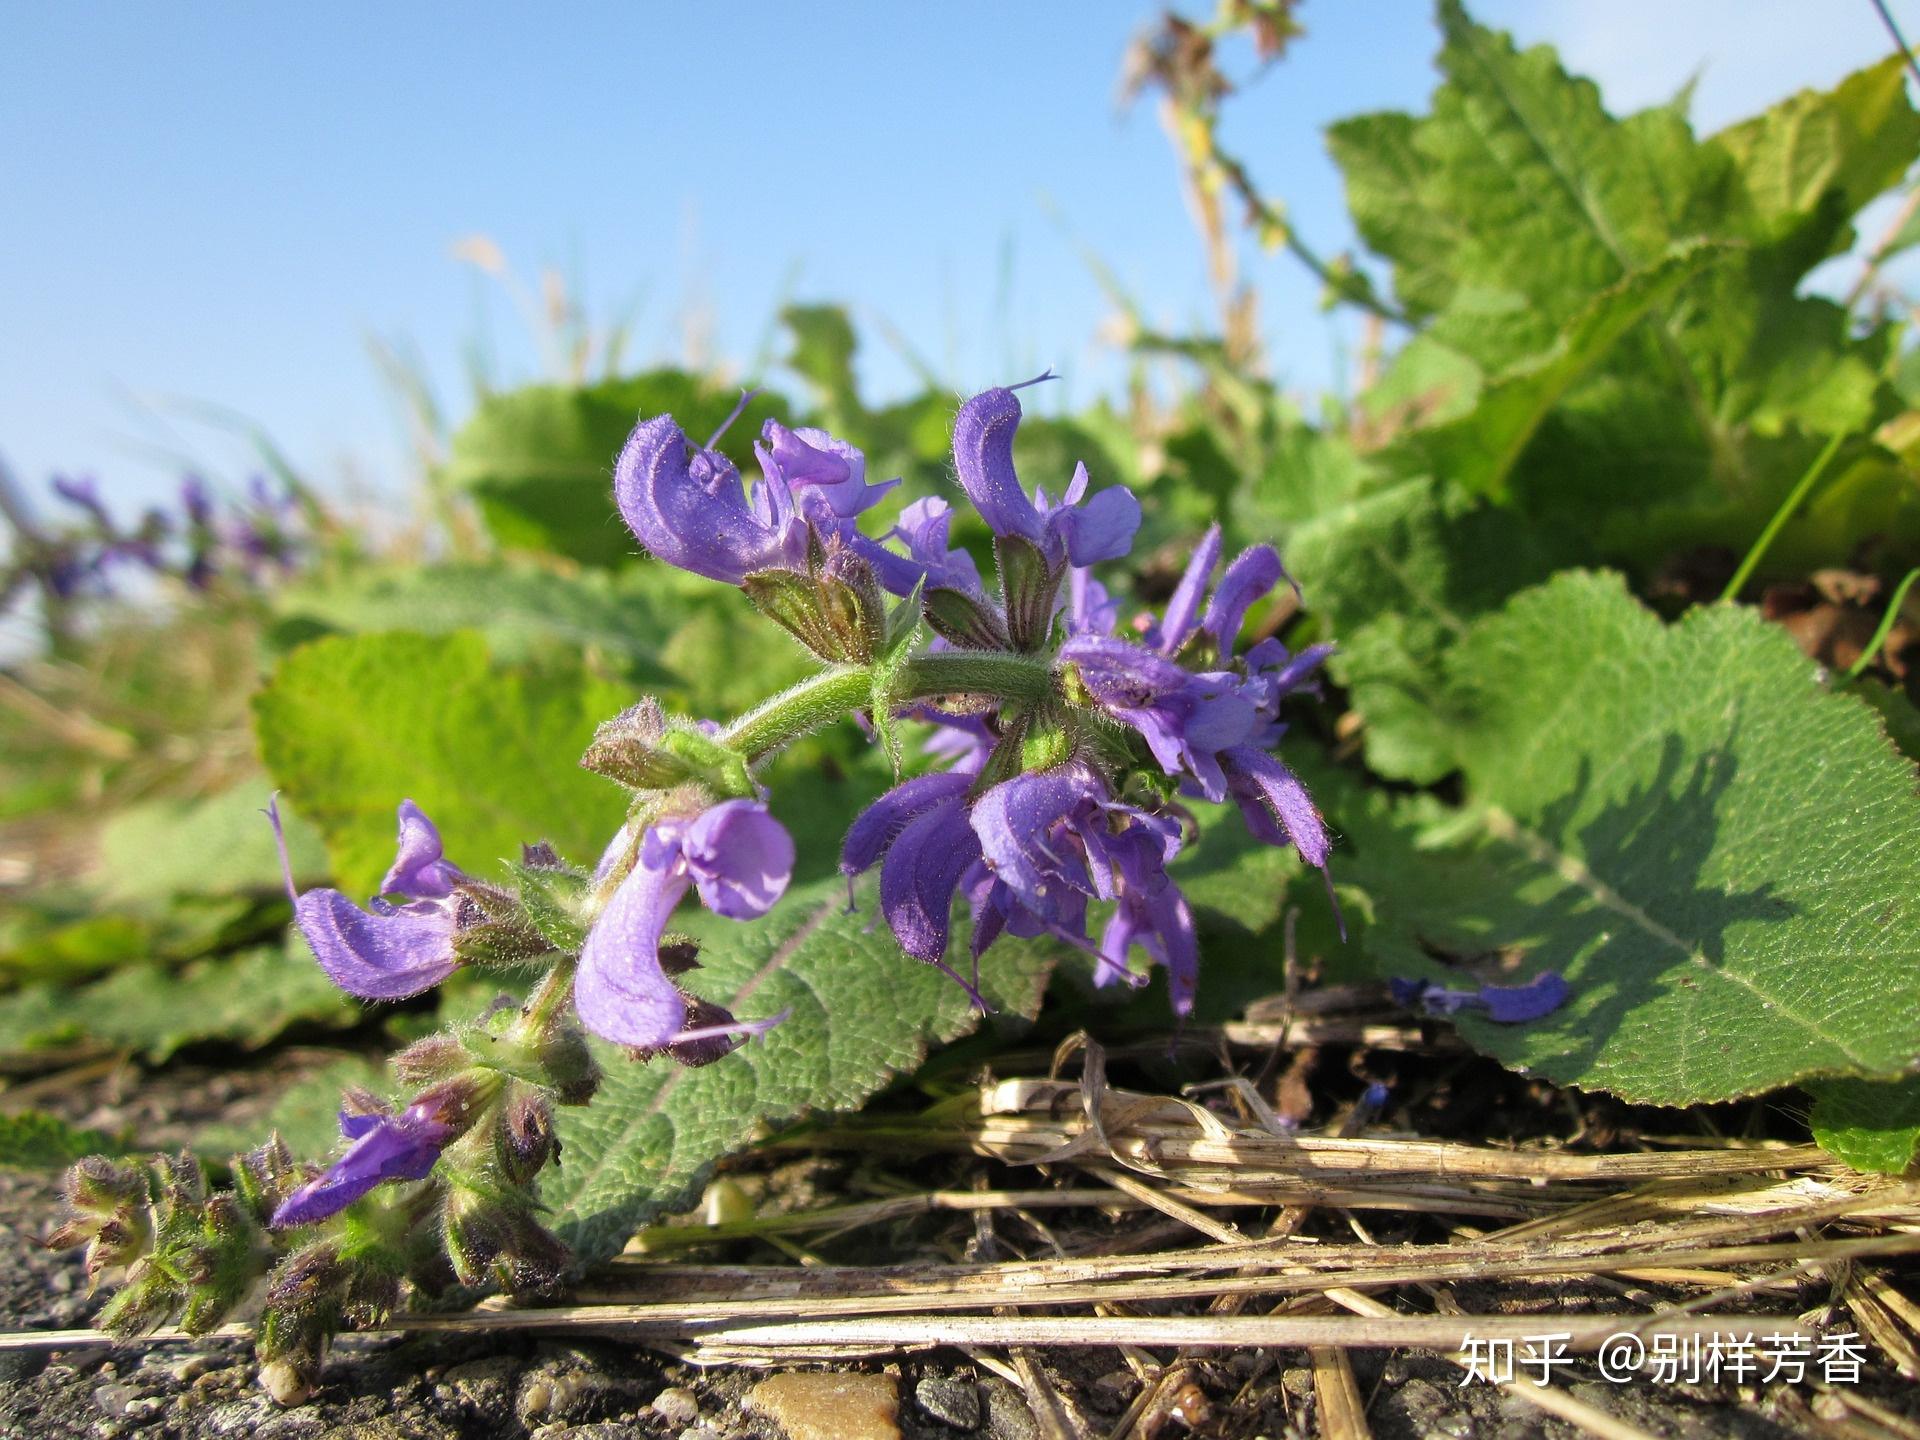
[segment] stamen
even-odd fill
[[[746,389],[741,392],[739,401],[702,448],[708,450],[714,449],[726,432],[747,408],[750,403],[760,392],[755,389]]]
[[[278,791],[270,796],[269,806],[260,812],[269,818],[275,836],[285,883],[290,900],[297,906],[299,897],[291,869],[289,852],[277,803]]]

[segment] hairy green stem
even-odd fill
[[[862,667],[841,666],[827,669],[763,703],[734,722],[718,738],[745,754],[750,763],[762,759],[793,740],[873,703],[873,673]],[[1052,693],[1054,681],[1050,666],[1041,659],[998,653],[953,652],[913,657],[902,669],[892,690],[896,700],[908,701],[952,694],[972,694],[1033,702]]]
[[[1821,477],[1847,437],[1844,433],[1833,436],[1775,512],[1725,588],[1719,598],[1722,603],[1733,601],[1737,598],[1783,528]]]

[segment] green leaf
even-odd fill
[[[1290,532],[1283,552],[1313,612],[1322,617],[1337,647],[1330,672],[1349,691],[1353,707],[1365,720],[1369,763],[1384,775],[1423,782],[1435,781],[1454,766],[1447,738],[1453,703],[1441,670],[1442,658],[1474,621],[1518,590],[1549,575],[1560,548],[1544,531],[1507,512],[1477,504],[1434,482],[1421,479],[1401,483],[1334,509]]]
[[[127,1153],[130,1147],[126,1136],[113,1136],[97,1129],[77,1129],[58,1118],[36,1110],[21,1113],[0,1115],[0,1167],[24,1169],[60,1169],[89,1155],[100,1154],[115,1156]]]
[[[298,938],[284,946],[260,947],[235,955],[202,960],[175,972],[148,965],[126,968],[96,983],[79,987],[37,985],[0,999],[0,1053],[16,1053],[89,1041],[136,1051],[151,1063],[162,1063],[183,1045],[219,1039],[249,1049],[263,1045],[297,1022],[344,1028],[359,1022],[364,1012],[333,986]]]
[[[624,796],[618,788],[578,768],[596,725],[636,698],[626,689],[597,678],[568,656],[536,668],[495,665],[483,637],[461,631],[441,638],[399,633],[328,637],[290,654],[255,700],[256,726],[266,766],[290,799],[325,836],[337,883],[350,894],[369,894],[392,861],[397,805],[410,797],[440,826],[450,858],[474,874],[519,857],[521,844],[548,839],[568,858],[591,861],[623,821]]]
[[[1636,271],[1595,295],[1561,330],[1547,349],[1514,365],[1484,387],[1471,411],[1447,423],[1418,433],[1409,442],[1423,460],[1425,471],[1456,484],[1466,492],[1504,499],[1508,491],[1508,477],[1541,424],[1570,388],[1610,352],[1614,345],[1653,308],[1667,304],[1682,286],[1728,252],[1725,247],[1698,243],[1679,246],[1653,265]]]
[[[1889,1082],[1876,1082],[1848,1079],[1820,1080],[1805,1087],[1814,1101],[1810,1122],[1815,1142],[1858,1171],[1899,1175],[1906,1173],[1920,1156],[1920,1075]]]
[[[779,318],[792,334],[794,343],[786,364],[814,390],[826,428],[834,431],[857,428],[866,415],[852,364],[858,341],[844,308],[832,305],[792,305],[782,311]]]
[[[587,564],[613,567],[636,559],[641,546],[617,516],[612,496],[613,462],[638,420],[672,413],[695,444],[704,443],[738,401],[738,390],[683,371],[664,369],[587,387],[533,386],[489,397],[454,438],[440,483],[474,496],[494,537],[507,546],[549,551]],[[766,418],[788,414],[781,398],[762,391],[729,430],[720,448],[740,465],[752,462],[751,444]]]
[[[653,1214],[690,1205],[715,1162],[763,1129],[806,1112],[856,1107],[893,1076],[916,1067],[930,1046],[970,1032],[978,1019],[958,985],[902,954],[890,933],[868,913],[849,913],[844,882],[831,879],[791,891],[766,918],[737,925],[701,912],[686,917],[702,942],[701,967],[686,978],[690,988],[749,1019],[792,1007],[791,1016],[772,1032],[711,1066],[689,1070],[662,1059],[638,1065],[614,1050],[601,1052],[607,1080],[589,1107],[558,1112],[566,1163],[544,1181],[543,1198],[561,1211],[563,1235],[589,1260],[615,1253],[633,1229]],[[1037,1008],[1049,965],[1042,948],[1003,940],[984,959],[981,986],[999,1013],[1029,1017]]]
[[[1474,626],[1453,649],[1447,668],[1462,717],[1450,745],[1466,781],[1468,809],[1326,805],[1354,852],[1335,872],[1373,892],[1375,918],[1365,942],[1381,974],[1442,976],[1435,954],[1476,966],[1561,971],[1573,989],[1569,1006],[1541,1023],[1510,1027],[1463,1020],[1462,1032],[1494,1056],[1558,1082],[1610,1090],[1632,1101],[1675,1105],[1737,1098],[1819,1075],[1893,1076],[1920,1057],[1920,812],[1911,765],[1890,748],[1871,714],[1854,698],[1826,693],[1787,635],[1746,609],[1702,608],[1667,628],[1612,576],[1572,573],[1525,593]]]
[[[271,795],[271,784],[263,776],[203,799],[161,799],[135,805],[117,813],[101,831],[101,901],[112,906],[164,901],[178,895],[282,894],[284,882],[276,844],[263,810]],[[327,875],[325,848],[317,831],[284,804],[281,811],[293,873],[299,880],[319,880]]]
[[[274,595],[283,633],[307,640],[317,633],[405,630],[437,635],[467,628],[484,634],[496,659],[512,663],[538,660],[556,647],[586,651],[614,662],[636,685],[656,685],[669,678],[656,657],[680,618],[676,607],[686,589],[681,573],[657,564],[640,565],[613,575],[591,571],[568,575],[529,565],[459,563],[422,568],[365,571],[330,583],[291,587]],[[611,497],[602,497],[607,515],[611,515]]]
[[[1895,54],[1846,78],[1831,93],[1804,89],[1757,116],[1717,134],[1709,141],[1734,156],[1763,234],[1795,245],[1803,268],[1847,248],[1854,236],[1848,221],[1871,200],[1898,184],[1920,152],[1920,122],[1906,96],[1906,60]]]

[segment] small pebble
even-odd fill
[[[920,1409],[931,1417],[957,1429],[967,1431],[976,1430],[983,1416],[978,1387],[971,1381],[953,1377],[927,1376],[919,1381],[915,1388],[915,1400]]]
[[[651,1410],[666,1424],[688,1425],[699,1419],[699,1404],[694,1392],[684,1387],[674,1386],[663,1389],[651,1402]]]
[[[775,1421],[791,1440],[900,1440],[896,1386],[891,1376],[855,1373],[786,1372],[760,1382],[746,1395],[745,1408]]]
[[[93,1392],[93,1401],[100,1410],[111,1418],[120,1418],[128,1415],[131,1406],[141,1398],[139,1387],[130,1383],[120,1382],[102,1385]]]

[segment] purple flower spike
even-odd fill
[[[640,541],[658,558],[677,567],[734,585],[756,570],[799,567],[805,560],[807,527],[794,508],[788,486],[775,478],[755,487],[750,500],[735,466],[721,452],[694,448],[672,416],[662,415],[637,425],[615,464],[614,492],[621,514]]]
[[[459,868],[444,860],[441,838],[437,828],[411,799],[405,799],[399,808],[399,836],[397,857],[380,885],[381,894],[399,894],[412,899],[439,899],[451,895],[454,885],[467,878]]]
[[[320,888],[297,893],[276,800],[266,809],[278,843],[288,893],[293,902],[296,923],[321,967],[340,989],[364,999],[391,1000],[419,994],[446,979],[460,964],[453,945],[458,928],[458,901],[450,889],[437,897],[418,898],[401,907],[376,898],[365,911],[336,889]],[[390,882],[406,860],[406,806],[402,806],[402,854],[388,878],[389,889],[406,893]],[[434,866],[456,875],[460,873],[438,861],[436,832]],[[415,809],[421,824],[432,834],[432,825]]]
[[[1389,989],[1394,1002],[1406,1008],[1417,1008],[1432,1016],[1444,1017],[1466,1012],[1480,1014],[1497,1023],[1512,1024],[1539,1021],[1562,1007],[1570,997],[1570,987],[1557,971],[1547,970],[1518,986],[1482,985],[1475,990],[1451,989],[1426,980],[1396,979],[1389,981]]]
[[[352,1142],[348,1150],[321,1175],[296,1189],[277,1207],[271,1219],[272,1228],[281,1229],[317,1223],[336,1214],[383,1182],[421,1180],[431,1172],[443,1148],[458,1132],[458,1128],[441,1120],[437,1106],[417,1103],[398,1116],[340,1113],[341,1134]]]
[[[659,943],[671,913],[689,889],[697,886],[704,902],[717,913],[736,920],[763,915],[786,889],[795,857],[791,837],[759,801],[736,799],[718,804],[693,819],[660,821],[642,836],[637,863],[601,912],[583,946],[575,989],[576,1008],[586,1029],[616,1043],[650,1051],[707,1039],[761,1033],[774,1022],[738,1022],[689,1028],[690,1005],[660,964]]]
[[[1138,500],[1122,486],[1109,487],[1082,504],[1088,482],[1084,466],[1078,466],[1060,505],[1047,505],[1044,492],[1030,499],[1013,468],[1013,440],[1023,412],[1013,388],[993,388],[965,402],[956,418],[953,453],[959,482],[995,535],[1025,538],[1056,565],[1065,559],[1083,567],[1127,554],[1141,519]]]

